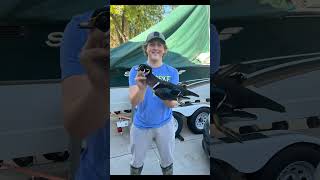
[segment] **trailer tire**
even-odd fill
[[[50,160],[56,162],[62,162],[66,161],[69,157],[70,156],[68,151],[64,151],[66,152],[61,152],[51,153],[43,154],[44,157],[48,160]]]
[[[209,120],[210,109],[206,107],[202,107],[197,110],[188,118],[187,123],[189,129],[195,134],[201,134],[203,133],[204,123],[205,125],[206,121],[210,121]]]
[[[15,162],[14,163],[21,167],[25,167],[29,166],[33,164],[34,157],[33,156],[30,156],[26,157],[17,158],[11,159]]]
[[[273,179],[278,180],[290,179],[290,176],[296,175],[300,177],[299,179],[312,180],[315,172],[315,169],[320,161],[320,152],[314,148],[310,145],[306,145],[296,144],[298,145],[293,145],[283,150],[274,156],[262,169],[255,173],[249,176],[248,179],[253,180],[259,179],[260,180],[269,180]],[[280,178],[285,177],[287,178]]]
[[[173,111],[174,123],[176,127],[174,128],[177,128],[175,132],[175,137],[177,137],[180,133],[183,127],[183,122],[185,118],[185,116],[184,116],[180,113]]]

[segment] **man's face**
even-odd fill
[[[147,50],[148,59],[152,61],[162,61],[163,56],[166,52],[164,44],[159,40],[155,39],[156,40],[152,40],[148,43],[147,48],[147,49],[146,52]]]

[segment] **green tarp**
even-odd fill
[[[111,56],[110,69],[123,68],[129,68],[139,63],[142,63],[146,61],[146,56],[144,55],[141,47],[149,33],[153,31],[158,31],[164,34],[167,40],[168,52],[164,59],[164,62],[177,68],[182,67],[189,67],[201,65],[201,61],[196,58],[202,53],[209,53],[210,40],[209,42],[210,6],[208,5],[182,5],[175,9],[160,22],[127,42],[118,47],[111,50]]]

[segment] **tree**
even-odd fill
[[[130,5],[111,5],[110,8],[110,33],[111,37],[110,42],[110,47],[112,48],[116,47],[134,37],[152,26],[162,20],[163,16],[163,5],[134,5],[136,6]]]

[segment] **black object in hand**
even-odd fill
[[[109,16],[109,12],[108,8],[102,8],[94,11],[94,12],[89,20],[90,21],[80,23],[79,26],[79,28],[90,29],[97,28],[101,30],[103,32],[107,32],[109,28],[109,20],[110,22]]]
[[[136,70],[138,71],[142,71],[144,74],[146,78],[147,85],[151,87],[154,91],[156,96],[163,100],[178,100],[181,98],[190,99],[186,96],[192,96],[199,97],[199,95],[193,92],[186,89],[185,87],[161,80],[152,74],[152,68],[149,66],[145,64],[140,64]]]

